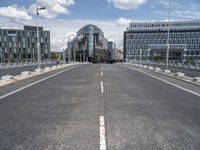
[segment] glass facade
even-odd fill
[[[24,30],[14,29],[0,29],[0,62],[10,62],[29,61],[35,61],[37,58],[37,32],[36,34],[37,28],[34,26],[24,26]],[[50,32],[48,31],[43,31],[43,27],[39,27],[39,36],[40,46],[41,56],[42,60],[49,59],[50,59]]]
[[[167,48],[168,24],[167,22],[158,22],[156,23],[131,23],[129,28],[124,33],[124,58],[125,60],[132,59],[137,59],[140,55],[140,50],[142,50],[142,53],[143,59],[151,59],[155,56],[159,56],[162,58],[160,59],[165,59],[166,51]],[[170,60],[185,61],[193,59],[193,60],[198,61],[200,60],[200,23],[198,22],[173,22],[170,24],[169,45],[170,43]]]
[[[76,39],[75,37],[73,40],[73,46],[69,47],[70,45],[68,47],[68,53],[70,53],[72,54],[68,56],[70,60],[75,59],[79,61],[87,61],[96,63],[97,62],[107,59],[108,51],[108,41],[105,37],[103,32],[100,28],[95,25],[90,24],[82,27],[77,33]],[[74,57],[76,58],[73,58]]]

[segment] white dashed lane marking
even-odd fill
[[[101,77],[103,77],[103,72],[101,70]]]
[[[104,93],[104,88],[103,81],[100,82],[101,86],[101,93]]]
[[[105,125],[105,121],[104,116],[100,116],[100,150],[106,150],[106,139],[105,135],[106,135]]]

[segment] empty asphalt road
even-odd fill
[[[106,150],[198,150],[200,146],[200,87],[166,78],[159,75],[158,78],[136,71],[129,66],[118,64],[109,65],[105,64],[99,65],[88,64],[69,68],[49,78],[45,75],[0,88],[0,150]],[[22,90],[14,91],[29,84],[38,80],[42,81]],[[173,85],[178,83],[178,87]]]

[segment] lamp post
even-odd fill
[[[139,62],[141,66],[142,56],[142,49],[140,49],[140,62]]]
[[[63,64],[66,64],[66,53],[64,52],[66,52],[64,48],[63,51]]]
[[[169,57],[170,43],[170,33],[171,21],[170,23],[171,15],[170,17],[171,13],[170,15],[171,7],[171,0],[169,0],[169,4],[168,15],[168,31],[167,42],[167,46],[166,59],[166,69],[168,69],[169,63]]]
[[[38,69],[41,69],[41,63],[40,65],[41,57],[40,47],[39,38],[39,31],[38,22],[39,10],[43,10],[47,8],[43,7],[40,7],[39,9],[38,4],[38,0],[36,0],[36,17],[37,31],[37,55],[38,65]]]

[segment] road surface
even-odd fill
[[[111,65],[103,64],[95,64],[97,65],[87,64],[60,70],[45,74],[10,85],[0,88],[0,149],[5,150],[101,150],[105,149],[110,150],[198,150],[200,146],[200,87],[158,75],[140,72],[127,65],[115,64]],[[34,81],[42,81],[37,83]],[[26,86],[28,88],[20,88]]]

